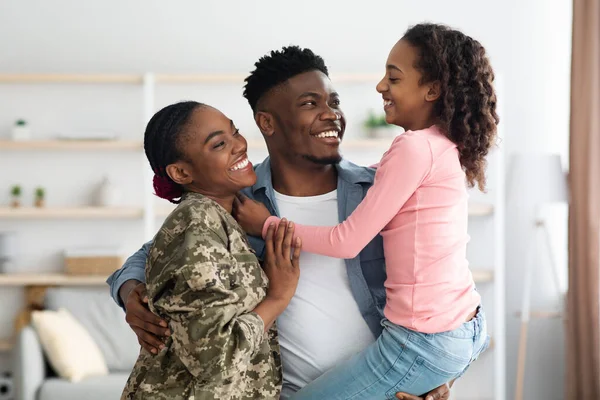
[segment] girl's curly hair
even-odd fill
[[[416,67],[422,74],[421,83],[439,81],[441,85],[441,95],[434,107],[434,113],[441,127],[458,147],[461,164],[465,172],[469,187],[474,187],[476,183],[481,191],[485,190],[486,179],[485,174],[487,153],[495,143],[499,119],[496,110],[497,100],[493,85],[494,74],[484,48],[479,42],[460,32],[443,25],[427,23],[416,25],[408,29],[402,39],[407,41],[418,50],[419,54]]]

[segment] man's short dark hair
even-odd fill
[[[245,79],[245,83],[243,95],[248,101],[254,113],[256,113],[257,104],[261,97],[272,88],[299,74],[310,71],[317,70],[328,76],[328,70],[323,60],[320,56],[316,55],[309,49],[303,49],[298,46],[288,46],[281,49],[282,50],[273,51],[262,57],[255,64],[255,70]]]

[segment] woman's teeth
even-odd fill
[[[338,136],[338,132],[333,130],[332,131],[328,131],[315,135],[316,137],[321,138],[325,138],[332,137],[337,138]]]
[[[237,163],[231,168],[229,169],[232,171],[236,171],[245,168],[249,163],[249,162],[248,158],[244,158],[243,160]]]
[[[389,100],[384,100],[384,107],[389,106],[393,104],[393,101]]]

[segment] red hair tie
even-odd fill
[[[167,176],[160,176],[155,174],[153,178],[153,185],[155,193],[158,197],[165,199],[173,203],[176,203],[175,200],[181,198],[183,194],[183,190],[182,186],[178,184],[173,181]]]

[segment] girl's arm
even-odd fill
[[[392,219],[406,202],[415,192],[430,172],[432,164],[432,154],[430,144],[426,138],[416,135],[401,135],[395,139],[390,148],[384,155],[377,169],[373,186],[368,191],[364,199],[350,216],[343,222],[334,227],[325,227],[307,226],[296,224],[295,235],[301,237],[304,251],[315,253],[338,258],[354,258]],[[278,223],[279,219],[275,217],[269,217],[263,227],[263,238],[270,223]]]

